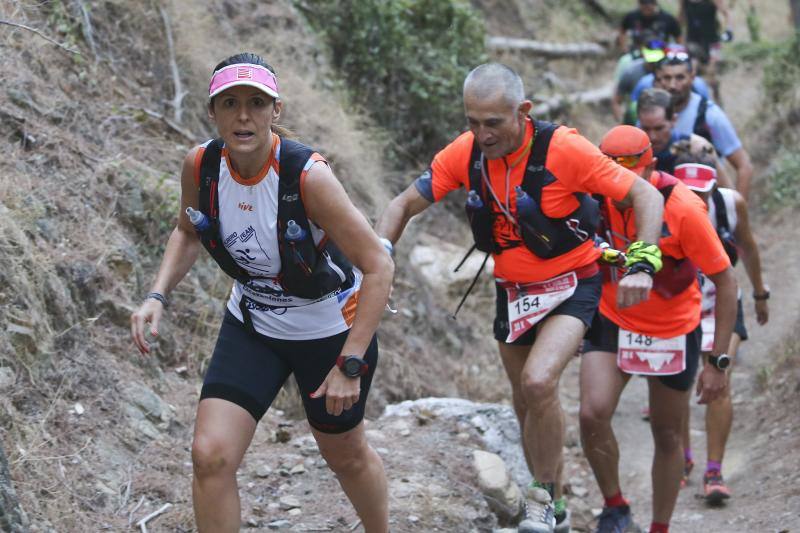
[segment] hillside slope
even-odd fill
[[[262,53],[276,67],[286,99],[284,123],[323,152],[358,205],[374,220],[394,192],[386,183],[409,182],[420,169],[389,169],[382,157],[392,136],[351,106],[328,63],[326,51],[288,0],[212,0],[199,9],[196,1],[171,0],[162,11],[156,4],[103,0],[0,3],[0,19],[25,24],[64,44],[61,48],[26,29],[1,24],[0,141],[7,155],[0,163],[0,446],[6,453],[13,482],[32,531],[123,530],[167,502],[173,506],[150,526],[151,530],[192,531],[189,446],[196,400],[230,283],[204,258],[176,291],[154,357],[139,357],[129,340],[128,316],[149,286],[177,212],[179,166],[185,151],[214,133],[204,111],[209,70],[222,58],[245,49]],[[386,318],[380,332],[382,357],[368,410],[370,437],[386,461],[392,490],[393,531],[489,531],[498,524],[474,486],[470,451],[486,447],[482,426],[471,418],[435,417],[423,411],[406,420],[380,414],[390,403],[428,396],[458,396],[482,402],[508,402],[507,384],[490,335],[494,295],[486,274],[455,322],[449,317],[468,280],[437,282],[413,258],[417,243],[444,250],[449,263],[470,243],[467,227],[457,214],[459,198],[415,221],[398,249],[394,304],[400,312]],[[785,427],[797,406],[797,368],[788,363],[771,373],[773,353],[797,348],[782,342],[797,326],[792,280],[774,302],[784,315],[766,330],[755,330],[738,383],[743,412],[731,450],[739,466],[732,480],[743,498],[724,513],[712,516],[693,506],[677,523],[692,532],[698,512],[709,524],[706,531],[727,531],[730,520],[760,512],[761,496],[748,494],[746,465],[776,471],[758,488],[771,497],[769,518],[745,522],[755,530],[800,527],[793,517],[784,517],[778,503],[797,497],[777,473],[796,470],[797,431]],[[290,389],[261,424],[240,476],[245,522],[258,531],[277,521],[288,530],[349,531],[358,526],[329,472],[321,464]],[[549,0],[503,2],[475,1],[491,28],[509,28],[512,35],[552,39],[562,35],[582,2],[569,2],[569,10],[557,11]],[[577,488],[572,497],[577,526],[585,527],[598,500],[576,439],[574,364],[563,394],[570,417],[568,481]],[[607,75],[609,63],[529,61],[526,57],[503,56],[526,74],[526,82],[538,93],[537,67],[551,70],[573,87],[583,87]],[[780,243],[794,229],[761,231],[769,277],[796,269],[795,257],[783,253]],[[567,115],[594,139],[607,125],[606,111],[578,108]],[[647,449],[632,454],[636,490],[647,496]],[[172,60],[166,27],[174,42],[174,63],[185,91],[180,121],[175,117]],[[758,94],[758,81],[740,70],[730,73],[742,94]],[[647,435],[647,427],[627,416],[624,430],[631,440]],[[588,40],[612,30],[603,22],[591,21]],[[622,413],[635,412],[643,398],[635,390]],[[756,376],[775,378],[763,394]],[[647,515],[644,496],[636,501],[642,515]]]

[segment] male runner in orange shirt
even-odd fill
[[[588,335],[581,361],[581,391],[580,422],[583,447],[605,499],[605,505],[596,531],[636,531],[627,501],[622,496],[618,474],[619,452],[611,421],[620,396],[632,373],[647,375],[650,395],[650,420],[655,446],[653,465],[653,519],[649,532],[666,533],[678,494],[683,470],[681,432],[688,410],[688,401],[700,354],[701,295],[697,280],[697,267],[716,285],[717,295],[714,347],[699,376],[697,389],[701,403],[709,403],[722,393],[726,385],[724,360],[736,317],[737,284],[728,257],[709,219],[703,202],[682,183],[671,175],[655,170],[656,161],[646,132],[632,126],[617,126],[606,134],[599,146],[602,152],[641,176],[641,181],[653,184],[665,198],[664,220],[658,245],[662,252],[663,268],[655,277],[649,300],[630,306],[619,306],[618,294],[629,275],[611,268],[605,273],[599,314]],[[638,225],[629,209],[608,196],[602,205],[604,234],[612,248],[622,249],[639,238]]]
[[[390,203],[376,229],[390,247],[399,239],[408,221],[451,191],[464,186],[468,191],[467,212],[478,249],[493,254],[498,301],[493,330],[511,386],[514,406],[520,423],[524,450],[531,471],[536,473],[535,499],[540,506],[519,525],[519,531],[544,532],[568,530],[567,514],[561,497],[559,476],[564,442],[564,420],[558,394],[559,379],[568,362],[573,357],[598,307],[601,283],[596,262],[600,253],[592,241],[598,219],[597,204],[589,195],[602,194],[633,208],[642,241],[631,262],[648,263],[650,271],[660,268],[660,253],[655,245],[647,245],[658,238],[663,200],[655,188],[629,171],[613,163],[575,130],[530,119],[532,104],[525,96],[522,80],[511,68],[492,62],[478,67],[467,76],[464,86],[464,105],[469,129],[436,155],[429,170]],[[626,277],[620,285],[619,296],[625,306],[646,300],[653,280],[646,271]]]

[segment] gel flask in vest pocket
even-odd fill
[[[285,237],[288,241],[292,242],[296,242],[305,239],[306,235],[305,230],[301,227],[293,220],[289,220],[287,223],[287,228],[285,233]]]
[[[483,208],[484,204],[476,190],[473,189],[469,191],[466,202],[466,208],[469,210],[478,210]]]
[[[548,257],[554,246],[554,244],[548,234],[554,234],[551,223],[547,220],[535,201],[521,186],[515,186],[516,202],[516,212],[517,218],[520,228],[520,232],[527,247],[539,257]]]
[[[187,207],[185,211],[190,221],[194,227],[198,232],[203,232],[209,229],[211,225],[209,218],[205,214],[200,211],[196,210],[191,207]]]

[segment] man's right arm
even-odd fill
[[[383,213],[376,225],[375,231],[381,237],[387,238],[394,244],[398,241],[407,224],[412,217],[423,211],[433,203],[427,199],[418,191],[416,183],[412,183],[407,189],[393,199]]]

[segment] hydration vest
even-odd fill
[[[738,261],[738,246],[732,229],[730,226],[727,214],[727,207],[722,194],[719,188],[714,188],[711,197],[715,207],[716,230],[725,251],[729,257],[732,266],[736,265]]]
[[[580,205],[565,217],[551,218],[544,214],[541,208],[542,189],[557,180],[545,167],[548,149],[553,134],[558,126],[548,122],[534,121],[534,140],[527,162],[521,187],[533,201],[533,209],[524,216],[517,211],[517,220],[524,245],[537,257],[547,259],[565,254],[594,237],[599,217],[599,206],[597,201],[586,193],[574,193]],[[481,152],[478,143],[474,142],[469,164],[469,175],[470,191],[475,191],[482,200],[482,207],[475,209],[467,206],[466,210],[477,249],[487,253],[500,254],[503,250],[520,246],[519,242],[503,247],[495,240],[493,230],[495,216],[491,204],[494,200],[488,191],[483,175]]]
[[[286,292],[302,298],[317,299],[353,282],[354,277],[351,264],[331,240],[325,238],[316,246],[313,240],[310,224],[300,196],[300,178],[305,164],[315,151],[300,143],[281,137],[278,194],[277,233],[281,267],[278,281]],[[200,172],[199,209],[209,218],[210,226],[205,232],[198,232],[203,245],[224,272],[243,284],[260,277],[252,275],[235,261],[223,244],[219,226],[218,182],[223,139],[215,139],[208,144],[202,157]],[[305,237],[297,241],[289,241],[285,236],[287,225],[292,219],[305,233]]]
[[[687,258],[680,259],[664,254],[662,258],[662,269],[653,276],[653,290],[666,299],[672,298],[689,288],[698,278],[698,269],[691,260]],[[665,206],[678,180],[673,176],[660,171],[658,179],[654,185],[662,195]],[[607,212],[607,203],[602,201],[602,216],[601,229],[609,243],[613,243],[611,231],[607,226],[610,219]],[[604,281],[611,281],[614,277],[612,267],[607,265],[601,265]],[[669,237],[671,234],[665,221],[662,225],[661,238]]]

